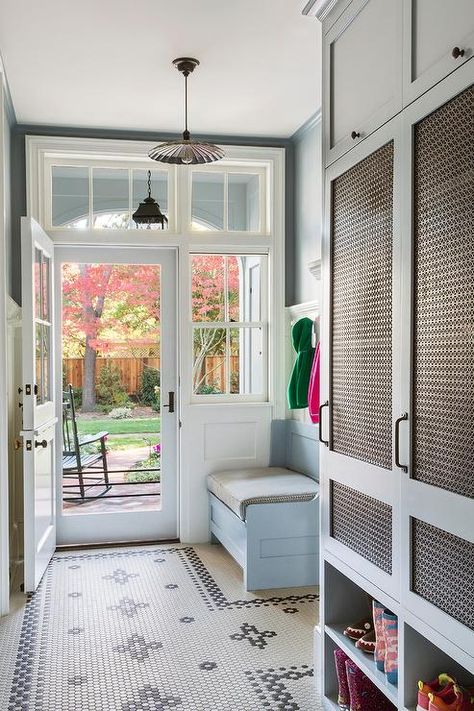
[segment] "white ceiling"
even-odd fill
[[[183,78],[170,63],[177,56],[196,56],[202,63],[189,81],[190,99],[190,130],[196,133],[288,137],[320,107],[320,26],[316,19],[302,16],[302,0],[0,0],[0,45],[18,122],[25,123],[177,132],[182,130],[182,104]]]

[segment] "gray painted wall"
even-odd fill
[[[12,297],[21,304],[21,265],[20,242],[20,217],[26,214],[26,186],[25,135],[71,136],[76,137],[154,141],[158,142],[177,138],[177,134],[165,134],[144,132],[92,129],[84,129],[69,127],[26,125],[16,125],[13,129],[11,139],[11,159],[12,163],[11,176],[12,239],[11,252],[11,273]],[[286,183],[287,187],[285,201],[286,221],[286,285],[287,303],[293,303],[293,188],[293,142],[289,139],[283,139],[268,137],[260,137],[218,136],[200,136],[204,140],[209,140],[222,145],[251,145],[281,147],[285,149],[286,161]]]
[[[322,202],[322,163],[321,140],[321,122],[316,114],[295,133],[292,140],[294,151],[294,181],[293,188],[294,232],[293,255],[294,262],[293,273],[293,292],[287,294],[287,304],[296,304],[314,300],[317,296],[316,289],[317,285],[308,268],[308,263],[320,257]]]

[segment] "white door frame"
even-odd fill
[[[55,260],[56,268],[54,281],[55,303],[58,313],[62,295],[60,272],[62,262],[86,263],[159,264],[168,261],[168,269],[163,269],[161,277],[161,308],[176,316],[176,329],[164,343],[168,350],[163,359],[174,363],[175,369],[168,383],[162,369],[162,394],[173,389],[176,394],[175,414],[168,424],[168,442],[172,441],[171,433],[175,431],[175,447],[169,462],[168,470],[175,473],[174,483],[171,479],[165,485],[162,496],[166,497],[166,490],[175,501],[170,503],[170,507],[162,511],[144,511],[103,514],[99,513],[62,515],[61,487],[57,485],[57,537],[59,546],[103,542],[94,532],[93,519],[100,522],[101,531],[106,542],[128,542],[145,540],[174,539],[179,537],[179,487],[180,473],[179,450],[179,431],[178,427],[180,402],[178,380],[178,250],[172,247],[145,247],[125,245],[94,246],[76,245],[55,245]],[[61,320],[58,316],[55,337],[57,358],[55,379],[57,392],[62,393],[62,337]],[[58,421],[57,442],[57,471],[62,472],[62,402],[59,396],[56,403]],[[146,532],[146,521],[162,514],[161,525],[155,536]],[[172,417],[162,409],[161,434],[164,430],[165,418]],[[136,531],[144,532],[138,536]]]
[[[4,149],[4,123],[5,119],[4,98],[4,79],[0,71],[0,184],[1,188],[0,193],[0,282],[1,286],[0,291],[0,616],[9,613],[9,598],[10,594],[9,575],[10,562],[9,557],[9,498],[8,475],[8,416],[7,405],[8,401],[7,392],[7,332],[6,299],[7,282],[6,263],[5,200],[6,171]]]

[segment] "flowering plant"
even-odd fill
[[[159,443],[154,445],[153,444],[152,450],[155,455],[160,456],[161,454],[161,444]]]

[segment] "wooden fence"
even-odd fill
[[[96,376],[96,384],[98,383],[100,371],[106,364],[117,367],[120,373],[121,385],[130,396],[136,393],[141,389],[141,380],[143,371],[147,367],[160,370],[160,358],[99,358],[97,359]],[[225,369],[223,356],[206,356],[201,371],[199,380],[206,374],[202,383],[213,386],[220,390],[225,391]],[[81,388],[83,383],[83,358],[69,358],[63,360],[64,377],[65,383],[71,383],[74,388]],[[231,363],[231,380],[234,381],[239,371],[239,356],[232,355],[230,359]]]

